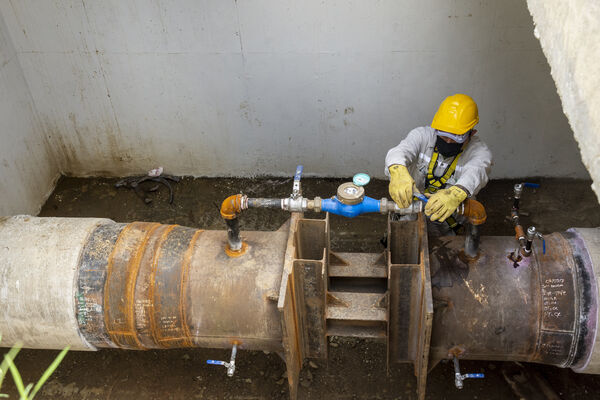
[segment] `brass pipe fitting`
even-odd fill
[[[220,211],[222,218],[227,220],[231,220],[236,218],[240,214],[243,209],[244,197],[241,193],[236,195],[233,195],[226,198],[222,203]]]
[[[471,225],[482,225],[486,221],[487,217],[486,211],[484,206],[479,202],[472,199],[468,199],[463,202],[462,211],[462,215],[466,217]]]

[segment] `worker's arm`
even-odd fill
[[[492,154],[488,147],[481,141],[473,138],[473,142],[469,144],[470,148],[463,156],[462,163],[459,175],[455,185],[466,191],[469,197],[475,195],[486,185],[489,180],[489,174],[491,170],[492,160]]]
[[[424,127],[420,127],[412,130],[405,139],[400,142],[400,144],[388,151],[385,161],[385,170],[384,172],[386,176],[390,176],[389,167],[393,165],[402,165],[408,168],[416,162],[421,149],[427,145],[429,137]]]

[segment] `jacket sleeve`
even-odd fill
[[[460,186],[467,190],[469,196],[474,196],[486,185],[489,180],[489,174],[491,170],[492,160],[492,155],[490,150],[483,142],[479,142],[477,147],[473,149],[467,160],[465,160],[460,176],[457,180],[456,185]]]
[[[385,168],[384,172],[386,176],[389,176],[389,172],[388,168],[392,165],[397,164],[403,165],[409,167],[416,161],[423,143],[427,139],[426,132],[423,131],[423,128],[415,128],[409,133],[405,139],[401,141],[399,145],[389,150],[385,159]]]

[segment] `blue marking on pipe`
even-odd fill
[[[545,239],[543,239],[542,242],[543,250],[543,254],[546,254],[546,250]]]
[[[303,167],[302,165],[298,165],[296,169],[295,175],[294,178],[295,181],[299,181],[301,178],[303,171]]]
[[[347,205],[340,202],[336,197],[329,199],[322,199],[321,210],[324,212],[328,212],[332,214],[339,215],[346,217],[352,218],[365,213],[380,212],[380,201],[369,197],[366,195],[361,203],[354,205]]]
[[[533,188],[539,188],[540,186],[540,184],[532,183],[524,183],[525,188],[526,187]]]
[[[467,378],[484,378],[484,374],[482,373],[470,373],[468,374],[464,374],[464,377]]]
[[[224,361],[214,360],[206,360],[207,364],[214,365],[221,365],[225,366],[226,363]]]

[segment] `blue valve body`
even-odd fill
[[[207,364],[214,365],[220,365],[225,366],[226,362],[217,360],[206,360]]]
[[[527,183],[523,183],[524,187],[535,188],[539,188],[540,186],[540,184],[533,183],[529,183],[525,182]]]
[[[361,203],[354,205],[347,205],[340,202],[336,197],[329,199],[323,199],[321,206],[322,211],[341,216],[352,218],[365,213],[380,212],[380,201],[369,197],[366,195]]]

